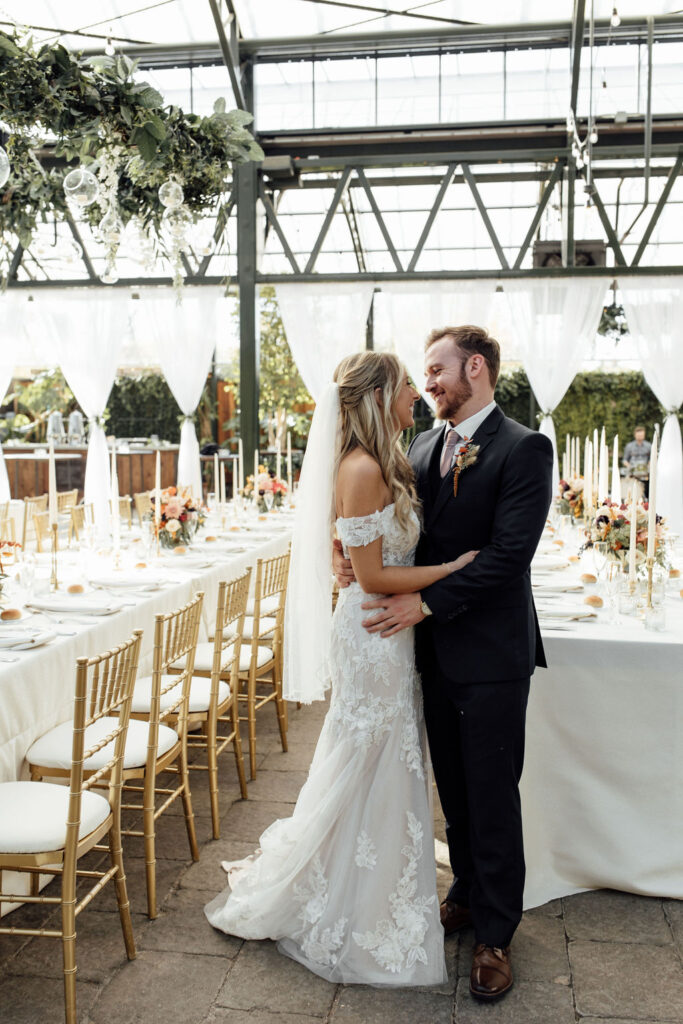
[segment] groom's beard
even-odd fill
[[[473,389],[465,374],[464,363],[462,363],[459,378],[451,393],[448,397],[446,403],[440,405],[438,415],[441,420],[449,420],[457,423],[460,410],[465,403],[470,399],[473,393]]]

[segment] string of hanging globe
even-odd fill
[[[104,265],[101,281],[114,284],[118,278],[116,257],[125,250],[150,271],[161,261],[170,263],[175,284],[180,287],[183,277],[183,254],[196,219],[212,215],[224,224],[221,214],[232,187],[232,166],[264,156],[248,127],[253,115],[241,110],[226,110],[225,100],[218,99],[210,116],[190,115],[176,106],[165,106],[161,94],[137,75],[137,64],[121,54],[85,58],[58,45],[35,47],[30,36],[15,33],[0,32],[0,127],[5,145],[0,147],[0,283],[5,284],[12,253],[20,246],[28,249],[40,223],[72,218],[89,224],[96,241],[103,247]],[[212,238],[203,244],[203,253],[211,252]]]

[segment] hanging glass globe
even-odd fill
[[[63,184],[65,194],[68,200],[78,206],[84,208],[90,205],[96,200],[99,190],[99,184],[94,174],[85,168],[76,168],[65,176]]]
[[[173,179],[169,179],[160,186],[158,194],[160,202],[168,209],[174,209],[180,207],[184,200],[184,193],[180,184]]]
[[[4,148],[0,146],[0,187],[4,186],[8,179],[10,174],[10,163],[9,158]]]
[[[112,285],[119,281],[119,275],[113,262],[111,262],[106,265],[105,269],[100,278],[103,283]]]
[[[207,257],[213,255],[216,247],[214,239],[211,237],[198,247],[198,254],[203,257]]]
[[[68,241],[65,248],[64,261],[68,266],[73,266],[80,262],[83,254],[81,246],[73,239]]]
[[[167,208],[162,217],[162,223],[173,239],[178,240],[184,237],[193,223],[193,219],[191,214],[187,208],[183,206]]]
[[[123,232],[123,225],[114,207],[110,206],[104,216],[98,226],[100,237],[103,242],[108,245],[116,245],[120,243]]]

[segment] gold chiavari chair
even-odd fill
[[[16,540],[16,528],[15,519],[8,517],[2,517],[0,514],[0,543],[9,543],[14,544]]]
[[[119,514],[121,522],[125,522],[129,529],[132,529],[132,514],[131,499],[129,495],[119,497]]]
[[[240,683],[239,699],[246,708],[246,716],[240,716],[248,725],[250,765],[250,778],[256,776],[256,713],[271,701],[275,704],[283,752],[287,750],[287,717],[286,706],[282,696],[282,650],[286,593],[290,556],[288,552],[280,556],[257,560],[252,616],[245,618],[239,679]],[[266,615],[262,613],[262,605],[275,610],[275,615]]]
[[[142,812],[143,830],[122,827],[121,834],[144,839],[146,868],[148,915],[151,919],[157,916],[155,835],[157,819],[178,797],[182,798],[192,860],[199,859],[191,800],[187,762],[187,705],[203,595],[199,593],[191,602],[176,611],[156,616],[152,675],[138,681],[137,696],[146,687],[148,694],[149,712],[131,712],[123,766],[123,790],[141,799],[141,803],[121,803],[122,810]],[[27,755],[33,779],[57,775],[67,752],[63,749],[58,752],[59,740],[64,747],[64,736],[55,736],[60,726],[35,743]],[[173,789],[157,787],[157,775],[168,771],[178,774],[179,784]],[[169,665],[186,654],[188,667],[180,678],[168,674]],[[157,808],[157,796],[165,798]],[[168,725],[168,720],[175,722],[175,728]]]
[[[140,493],[134,494],[133,498],[139,523],[142,523],[146,516],[147,516],[153,512],[153,505],[149,491]]]
[[[81,538],[87,522],[92,524],[94,520],[93,504],[89,503],[88,505],[83,504],[75,506],[70,509],[69,540],[73,538],[78,542]]]
[[[252,569],[248,569],[233,581],[222,581],[219,586],[213,642],[197,644],[189,700],[188,747],[206,751],[206,764],[197,762],[189,763],[189,769],[208,771],[211,806],[213,838],[220,838],[217,758],[232,742],[242,798],[248,798],[239,725],[237,699],[242,631],[248,598]],[[171,670],[175,672],[182,671],[182,662]],[[196,733],[196,726],[201,726],[201,734]],[[137,706],[134,696],[133,709]],[[219,725],[223,734],[218,735]]]
[[[66,1024],[76,1024],[76,925],[79,914],[111,879],[114,883],[127,957],[132,960],[136,953],[122,854],[120,822],[122,771],[132,695],[139,655],[142,632],[137,630],[129,641],[100,656],[78,659],[73,720],[59,727],[66,739],[65,775],[69,777],[69,786],[25,780],[0,784],[0,884],[3,870],[30,874],[32,879],[32,895],[0,892],[2,903],[35,903],[59,906],[61,913],[59,928],[22,928],[9,925],[0,926],[0,935],[54,937],[62,941]],[[111,866],[104,871],[78,870],[78,860],[95,847],[109,850]],[[40,874],[61,876],[61,895],[55,896],[39,894]],[[78,878],[91,880],[90,890],[78,900],[77,885]],[[107,848],[97,845],[106,838]]]
[[[26,549],[26,543],[30,532],[33,527],[33,514],[47,511],[48,507],[48,494],[24,498],[24,511],[22,531],[22,547],[25,552]]]
[[[36,542],[36,548],[38,552],[50,551],[50,535],[49,512],[45,511],[34,513],[33,518],[34,527]]]
[[[10,517],[10,501],[0,502],[0,520],[6,519]]]
[[[62,492],[57,492],[57,509],[58,513],[68,513],[71,508],[77,505],[78,501],[78,490],[76,489]]]

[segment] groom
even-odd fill
[[[386,636],[416,624],[416,654],[423,685],[425,716],[435,777],[445,817],[453,883],[440,910],[446,936],[471,923],[476,941],[469,988],[476,999],[493,1000],[513,986],[508,947],[521,917],[525,870],[518,785],[523,765],[525,716],[531,673],[545,661],[531,590],[529,566],[544,526],[551,498],[553,449],[548,438],[505,417],[493,398],[500,365],[500,347],[484,328],[465,326],[431,331],[425,349],[426,390],[435,398],[437,416],[446,424],[418,435],[408,449],[425,518],[415,564],[432,564],[453,559],[470,549],[480,552],[470,565],[420,592],[368,601],[362,607],[381,611],[363,624],[369,630]],[[350,564],[334,556],[339,573],[349,580]]]

